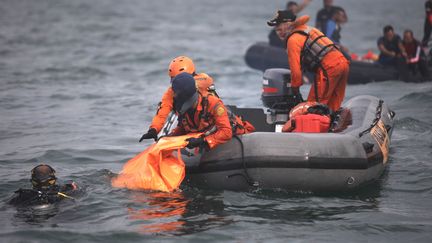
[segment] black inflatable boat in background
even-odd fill
[[[250,67],[264,72],[266,69],[275,68],[288,68],[288,58],[285,50],[281,48],[272,46],[265,42],[258,42],[250,47],[246,52],[245,57],[246,64]],[[394,67],[388,67],[375,63],[371,63],[359,61],[351,61],[350,68],[350,72],[348,82],[350,84],[358,84],[391,80],[399,80],[399,73]],[[423,80],[419,74],[414,77],[410,77],[410,80],[418,81]],[[306,76],[310,79],[312,78],[312,74],[307,72]],[[432,74],[432,69],[430,71]]]

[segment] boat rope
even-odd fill
[[[229,178],[236,176],[240,176],[244,178],[249,185],[249,186],[258,187],[259,185],[260,184],[256,181],[253,181],[250,176],[247,170],[246,162],[244,158],[244,145],[241,139],[236,135],[232,136],[239,141],[241,148],[241,154],[242,162],[244,173],[237,173],[226,176]]]
[[[376,116],[372,123],[370,127],[363,131],[359,133],[359,137],[361,137],[365,134],[371,131],[372,128],[376,126],[376,125],[379,121],[381,118],[382,109],[382,105],[384,101],[383,100],[379,100],[379,103],[376,109]]]

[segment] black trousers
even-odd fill
[[[422,44],[423,46],[427,46],[432,32],[432,26],[428,19],[429,18],[425,18],[424,29],[424,35],[422,40]]]
[[[417,63],[413,63],[408,65],[409,70],[414,74],[412,75],[416,75],[417,71],[419,71],[421,75],[424,80],[428,80],[430,79],[430,75],[427,63],[427,61],[423,59],[420,59]]]

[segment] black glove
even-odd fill
[[[157,138],[157,133],[156,129],[152,128],[151,127],[148,131],[148,132],[143,135],[142,136],[139,141],[139,142],[143,142],[141,141],[145,139],[149,139],[153,138],[156,142]]]
[[[204,138],[201,137],[197,138],[189,138],[185,140],[189,142],[186,147],[190,149],[197,147],[201,147],[202,145],[206,144],[206,140],[205,142]]]

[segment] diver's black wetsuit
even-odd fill
[[[14,192],[17,194],[9,201],[9,204],[17,206],[26,206],[48,204],[52,204],[60,201],[65,198],[71,198],[70,193],[74,191],[76,187],[72,184],[66,184],[62,186],[55,185],[51,187],[47,190],[25,189],[20,189]]]

